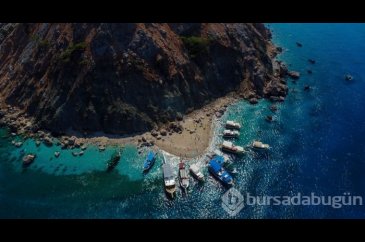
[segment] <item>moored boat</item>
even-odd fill
[[[60,155],[60,152],[56,152],[58,151],[54,152],[54,155],[57,159]]]
[[[100,152],[105,151],[106,148],[105,145],[99,145],[99,147],[98,147]]]
[[[190,171],[193,176],[194,177],[198,180],[200,181],[204,181],[204,176],[202,172],[200,170],[197,164],[193,164],[191,165],[190,165],[189,169]]]
[[[233,130],[224,130],[223,133],[223,137],[228,138],[236,138],[240,135],[239,131]]]
[[[209,162],[208,167],[208,169],[212,175],[218,179],[218,180],[224,184],[224,185],[229,186],[233,185],[233,179],[229,173],[223,168],[223,164],[222,164],[215,158],[214,158]]]
[[[252,144],[252,148],[260,150],[266,150],[270,148],[271,147],[267,144],[265,144],[259,141],[254,141]]]
[[[223,151],[229,152],[235,154],[243,154],[245,151],[243,147],[239,146],[235,146],[232,142],[224,141],[223,142],[221,147]]]
[[[171,165],[167,163],[165,159],[164,158],[164,163],[162,167],[163,169],[164,184],[166,193],[173,198],[175,194],[176,188],[176,184],[175,179]]]
[[[226,128],[231,129],[238,129],[238,131],[241,127],[241,125],[239,123],[229,120],[227,121],[226,122]]]
[[[189,183],[189,179],[188,172],[187,172],[185,163],[181,160],[179,164],[179,174],[180,186],[186,191],[187,187],[188,189]]]
[[[144,162],[143,168],[143,172],[146,172],[150,170],[154,164],[156,159],[157,153],[152,152],[154,151],[149,151],[146,158]]]

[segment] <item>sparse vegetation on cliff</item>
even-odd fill
[[[183,42],[185,47],[188,51],[191,58],[195,58],[198,54],[208,52],[210,42],[212,41],[207,38],[205,38],[196,36],[192,36],[186,37],[187,36],[182,36],[181,39]]]
[[[59,59],[64,62],[66,63],[69,62],[71,57],[73,53],[79,50],[84,50],[87,46],[86,42],[79,42],[81,43],[74,44],[72,43],[60,54]]]

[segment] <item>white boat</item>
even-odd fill
[[[200,181],[204,181],[204,176],[200,170],[197,164],[194,164],[190,165],[189,169],[191,173],[193,176],[194,177],[198,180]]]
[[[270,148],[271,147],[267,144],[265,144],[259,141],[255,141],[252,143],[252,147],[255,149],[265,150]]]
[[[239,123],[229,120],[226,122],[226,128],[231,129],[238,129],[238,131],[241,127],[241,125]]]
[[[230,138],[236,138],[240,135],[239,131],[233,130],[224,130],[223,133],[223,137]]]
[[[223,151],[224,151],[236,154],[243,154],[245,151],[243,147],[239,146],[235,146],[232,142],[224,141],[223,142],[223,143],[221,147]]]
[[[56,152],[58,151],[54,152],[54,155],[57,159],[60,155],[60,152]]]
[[[182,160],[179,164],[179,173],[180,185],[186,192],[186,190],[189,186],[189,179],[188,172],[187,172],[185,163]]]
[[[166,192],[173,198],[176,190],[176,184],[175,179],[171,165],[167,163],[166,162],[165,157],[164,159],[164,163],[162,167],[163,169],[164,183]]]

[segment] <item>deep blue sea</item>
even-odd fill
[[[245,146],[256,140],[260,140],[272,147],[270,151],[262,153],[250,152],[241,158],[235,158],[232,165],[238,172],[234,177],[235,183],[234,187],[243,194],[249,193],[253,196],[292,196],[299,192],[304,195],[316,194],[325,196],[342,195],[346,193],[365,197],[365,24],[266,24],[273,32],[273,41],[284,50],[278,58],[286,62],[290,69],[301,72],[301,78],[295,83],[288,79],[290,92],[285,102],[278,104],[279,109],[275,114],[269,110],[271,103],[263,99],[256,105],[251,105],[244,101],[232,105],[217,125],[215,138],[209,149],[215,149],[223,139],[218,135],[223,129],[221,124],[228,119],[238,120],[243,126],[240,137],[235,143]],[[141,172],[146,151],[139,155],[135,147],[127,146],[121,160],[115,170],[110,173],[105,172],[106,162],[116,147],[110,147],[104,152],[100,153],[96,147],[90,147],[82,157],[73,157],[70,151],[61,151],[61,157],[57,159],[53,157],[53,152],[61,149],[56,146],[49,148],[43,145],[36,147],[33,140],[26,140],[22,148],[15,148],[10,142],[21,137],[11,137],[5,128],[0,133],[0,218],[365,218],[365,206],[345,206],[336,209],[330,206],[247,205],[236,215],[232,217],[221,208],[221,197],[227,190],[219,182],[212,178],[203,166],[203,171],[207,179],[203,185],[191,180],[191,186],[187,195],[183,195],[179,189],[174,200],[168,199],[164,193],[160,157],[150,172],[144,176]],[[22,169],[20,150],[27,152],[36,152],[38,156],[34,163],[27,169]],[[177,168],[178,157],[167,156],[169,161]],[[344,76],[347,72],[354,76],[353,81],[345,81]],[[204,156],[188,162],[204,164]],[[273,115],[275,121],[270,123],[265,120],[266,115]],[[303,91],[305,85],[311,85],[311,91]],[[309,64],[308,58],[314,59],[317,63]],[[303,46],[298,48],[295,42],[300,42]],[[312,74],[307,73],[308,69],[312,70]]]

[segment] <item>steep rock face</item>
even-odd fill
[[[232,91],[236,91],[246,98],[255,97],[285,96],[287,91],[285,83],[281,80],[272,60],[271,51],[270,34],[262,24],[179,24],[142,24],[91,24],[71,23],[51,24],[0,24],[0,86],[1,102],[19,107],[29,116],[33,118],[38,127],[61,133],[70,128],[81,131],[103,131],[109,133],[125,134],[149,130],[160,123],[175,119],[177,115],[184,114],[200,107]]]

